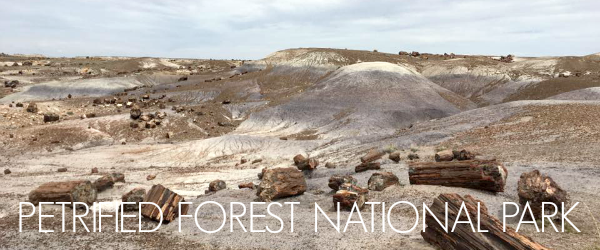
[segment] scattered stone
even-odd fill
[[[357,185],[357,180],[353,177],[350,175],[334,175],[330,177],[328,184],[328,186],[332,189],[336,191],[339,190],[341,185],[347,183],[354,185]]]
[[[333,201],[334,205],[339,204],[341,208],[348,210],[352,209],[355,203],[360,210],[368,200],[368,190],[351,184],[346,183],[346,184],[341,185],[339,190],[333,196]]]
[[[148,95],[144,95],[143,94],[142,99],[146,100],[150,99],[150,96]]]
[[[133,106],[130,111],[130,118],[134,120],[137,120],[142,114],[142,113],[141,109],[137,106]]]
[[[397,163],[401,161],[401,151],[395,151],[389,154],[389,159]]]
[[[311,171],[317,168],[319,164],[319,162],[315,159],[311,158],[307,158],[300,154],[297,154],[293,159],[295,165],[298,169],[303,171],[308,170],[306,171]]]
[[[94,104],[98,105],[103,103],[103,100],[98,98],[97,98],[93,100],[93,104]]]
[[[72,98],[72,95],[70,94],[68,94],[67,98],[70,99]]]
[[[414,153],[409,153],[411,154],[408,154],[407,158],[410,160],[414,160],[419,159],[419,155]]]
[[[364,156],[360,158],[361,162],[364,163],[372,162],[380,159],[386,154],[384,151],[375,149],[372,149]]]
[[[17,107],[24,107],[23,103],[18,102],[14,105]]]
[[[65,167],[61,168],[59,168],[58,167],[57,172],[67,172],[68,169]]]
[[[149,121],[145,123],[145,128],[148,129],[156,128],[156,126],[157,126],[155,121]]]
[[[216,192],[221,190],[226,189],[226,183],[223,181],[218,179],[209,183],[209,189],[204,193],[207,193]]]
[[[104,175],[96,180],[93,184],[99,193],[100,192],[113,187],[115,182],[114,183],[113,179],[111,175]]]
[[[89,113],[85,115],[87,118],[95,118],[96,116],[96,114],[94,113]]]
[[[451,161],[454,159],[454,155],[452,150],[445,150],[437,153],[436,153],[434,157],[436,162],[447,161]]]
[[[14,138],[14,134],[9,134],[9,138]]]
[[[388,187],[395,185],[400,185],[399,179],[397,176],[390,172],[377,172],[379,173],[374,173],[370,178],[368,182],[368,189],[374,191],[382,191]]]
[[[188,80],[188,76],[183,76],[179,78],[178,81],[179,82],[183,81],[187,81]]]
[[[146,190],[142,188],[134,188],[122,196],[122,202],[135,202],[135,204],[123,204],[123,210],[126,211],[137,211],[139,208],[139,202],[142,202],[146,193]]]
[[[35,205],[36,205],[40,202],[83,202],[89,204],[91,204],[96,201],[97,195],[97,190],[90,181],[85,181],[82,180],[78,181],[54,182],[45,183],[29,193],[29,201]]]
[[[513,62],[514,58],[513,60],[513,55],[510,54],[506,56],[501,56],[500,61],[502,62],[509,63]]]
[[[406,56],[410,54],[409,53],[405,51],[399,51],[399,53],[398,54],[402,56]]]
[[[259,163],[263,161],[262,159],[256,159],[252,161],[251,164]]]
[[[32,113],[36,113],[38,112],[38,108],[36,103],[35,102],[31,102],[31,104],[30,102],[26,110],[26,111]],[[18,107],[18,104],[17,105]]]
[[[243,183],[238,185],[238,188],[241,189],[246,188],[250,189],[254,189],[255,186],[254,183],[250,182],[246,183]]]
[[[567,192],[560,187],[551,177],[542,174],[537,170],[535,170],[530,172],[524,173],[520,176],[518,183],[518,189],[519,203],[524,206],[528,201],[535,219],[541,219],[542,213],[542,202],[548,202],[553,203],[560,208],[563,202],[567,208],[569,198]],[[554,213],[551,206],[545,206],[547,212]]]
[[[91,173],[93,174],[97,174],[99,172],[97,167],[93,167],[95,168],[92,168]]]
[[[369,162],[365,163],[362,163],[354,168],[356,173],[371,170],[377,170],[381,169],[381,167],[379,162]]]
[[[12,173],[10,169],[5,169],[4,172],[5,175],[11,174]]]
[[[162,210],[162,217],[163,221],[170,222],[179,215],[179,203],[185,201],[183,197],[175,193],[159,184],[160,185],[153,185],[152,187],[144,197],[144,202],[149,202],[154,203],[159,206]],[[143,216],[156,221],[160,221],[161,215],[160,210],[155,206],[151,204],[143,204],[141,208],[141,213]],[[181,213],[186,215],[189,208],[189,204],[181,204]]]
[[[13,80],[11,81],[6,81],[4,82],[4,86],[8,88],[16,88],[19,83],[19,81],[17,80]]]
[[[307,189],[307,185],[303,173],[292,167],[293,168],[277,168],[269,169],[264,172],[262,180],[257,189],[257,195],[260,200],[267,202],[280,198],[303,194]]]
[[[154,174],[150,174],[146,177],[147,181],[154,180],[156,177],[156,175]]]
[[[243,158],[240,159],[240,164],[245,164],[247,161],[247,159]]]
[[[329,169],[333,169],[337,167],[336,166],[335,164],[331,162],[327,162],[325,165],[325,167]]]
[[[232,102],[229,100],[225,100],[221,102],[223,103],[221,104],[229,104]]]
[[[45,113],[43,117],[44,124],[45,123],[57,121],[60,119],[59,115],[54,113]]]
[[[475,159],[476,154],[475,154],[464,149],[460,150],[454,150],[452,151],[454,158],[455,159],[459,161],[471,160]]]

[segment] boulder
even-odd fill
[[[340,186],[347,183],[350,184],[355,185],[357,184],[357,180],[353,177],[350,175],[334,175],[330,177],[328,184],[328,186],[332,189],[336,191],[340,189]]]
[[[97,190],[90,181],[85,181],[81,180],[81,181],[51,182],[45,183],[29,193],[29,202],[30,202],[36,205],[40,202],[83,202],[91,205],[97,199]]]
[[[386,188],[395,185],[400,185],[399,179],[397,176],[390,172],[379,172],[373,174],[368,181],[368,189],[374,191],[382,191]]]
[[[339,190],[333,196],[333,202],[335,207],[339,202],[340,208],[347,210],[351,210],[355,203],[360,210],[368,200],[368,190],[348,183],[344,183],[346,184],[341,185]]]
[[[61,118],[60,117],[58,114],[52,113],[45,113],[43,117],[44,124],[45,123],[57,121]]]
[[[32,113],[36,113],[38,112],[38,108],[36,103],[34,102],[30,102],[32,103],[29,103],[27,108],[26,111]]]
[[[209,183],[209,187],[208,191],[211,192],[216,192],[221,190],[226,189],[226,183],[222,180],[218,180],[218,179]]]
[[[298,195],[302,194],[306,191],[307,187],[306,181],[302,172],[298,171],[298,169],[291,167],[293,168],[277,168],[269,169],[264,172],[262,180],[257,189],[257,195],[260,200],[268,202],[280,198]]]
[[[126,211],[137,211],[139,208],[139,202],[142,202],[146,193],[146,190],[142,188],[134,188],[122,196],[122,202],[135,202],[135,204],[124,204],[123,206],[123,210]]]
[[[369,162],[365,163],[362,163],[354,168],[356,173],[371,170],[377,170],[381,169],[381,167],[379,162]]]
[[[542,202],[550,202],[556,204],[559,209],[561,207],[561,203],[565,203],[566,208],[569,197],[566,191],[561,188],[551,177],[542,174],[537,170],[533,171],[521,174],[518,184],[518,189],[519,203],[524,206],[528,201],[535,218],[540,220],[542,213]],[[547,210],[550,206],[545,206]],[[554,213],[551,209],[549,212]]]

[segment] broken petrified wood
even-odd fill
[[[292,168],[275,168],[266,170],[263,175],[261,183],[257,186],[257,195],[260,200],[268,202],[280,198],[303,194],[307,190],[307,185],[304,176],[305,175],[296,168],[290,167]]]
[[[427,226],[421,234],[425,241],[440,249],[454,250],[471,249],[475,250],[502,249],[541,250],[546,250],[547,248],[535,242],[529,237],[517,233],[514,229],[507,227],[505,233],[502,222],[489,214],[485,205],[480,201],[468,195],[462,197],[457,194],[440,194],[433,202],[430,208],[433,215],[439,219],[444,224],[446,211],[445,204],[448,203],[448,224],[450,227],[447,233],[429,212],[424,219]],[[457,214],[462,222],[468,219],[466,212],[473,222],[473,224],[477,224],[477,218],[480,218],[481,231],[486,230],[490,232],[478,232],[478,230],[473,231],[470,224],[456,224],[455,232],[450,232],[451,226],[457,219]],[[464,201],[467,212],[461,211],[459,210]],[[478,202],[481,206],[480,212],[478,212]]]
[[[93,184],[96,188],[98,192],[100,192],[113,187],[115,182],[114,181],[112,176],[110,175],[104,175],[96,180]]]
[[[454,150],[452,151],[454,158],[455,159],[459,161],[471,160],[475,159],[475,154],[471,152],[464,149],[460,150]]]
[[[153,185],[151,189],[148,191],[144,197],[144,202],[151,202],[155,204],[161,208],[163,221],[169,222],[178,216],[179,208],[179,202],[183,202],[184,198],[159,184],[160,185]],[[141,213],[143,216],[156,221],[159,221],[161,217],[161,211],[155,206],[151,204],[143,204],[141,209]],[[181,213],[186,214],[189,207],[188,203],[181,205]]]
[[[336,191],[339,190],[340,186],[346,183],[353,184],[351,185],[355,185],[357,184],[357,180],[353,177],[350,175],[335,175],[331,176],[328,182],[328,186],[332,189]]]
[[[397,163],[400,162],[401,158],[401,151],[395,151],[389,154],[389,159]]]
[[[213,193],[226,188],[226,183],[223,181],[218,179],[209,183],[209,189],[204,192],[206,193]]]
[[[518,184],[518,195],[520,204],[524,206],[528,202],[529,202],[533,215],[536,219],[540,219],[542,214],[542,206],[543,202],[550,202],[556,204],[559,209],[564,202],[566,207],[569,200],[567,192],[560,187],[551,177],[542,174],[537,170],[521,174]],[[547,205],[546,209],[551,208]],[[551,209],[549,212],[554,213]]]
[[[395,185],[400,185],[399,179],[397,176],[390,172],[379,172],[373,174],[368,181],[368,189],[374,191],[382,191],[386,188]]]
[[[368,200],[368,190],[355,185],[348,183],[346,183],[341,185],[339,190],[333,196],[333,202],[335,207],[339,203],[340,207],[347,210],[351,210],[355,203],[360,210]]]
[[[246,183],[243,183],[238,185],[238,188],[241,189],[246,188],[250,189],[254,189],[255,186],[254,183],[250,182]]]
[[[419,185],[437,185],[469,188],[485,190],[496,192],[503,192],[508,172],[504,166],[495,161],[485,161],[472,160],[468,161],[434,162],[409,163],[409,176],[410,184]]]
[[[369,162],[365,163],[362,163],[354,168],[356,173],[371,170],[377,170],[381,169],[381,167],[379,162]]]
[[[97,190],[90,181],[85,181],[81,180],[79,181],[51,182],[43,184],[29,193],[29,202],[37,205],[40,202],[83,202],[91,205],[97,199]]]
[[[312,170],[316,169],[319,164],[319,163],[316,159],[312,158],[307,158],[300,154],[298,154],[293,158],[295,166],[300,170]]]
[[[122,202],[135,202],[135,204],[124,204],[122,208],[126,211],[135,211],[139,209],[139,202],[142,202],[146,193],[145,189],[141,188],[135,188],[130,191],[122,196]]]
[[[372,149],[364,156],[360,158],[361,162],[364,163],[372,162],[380,159],[386,154],[385,151],[374,149]]]
[[[446,151],[441,151],[435,154],[435,161],[438,162],[447,161],[451,161],[454,159],[454,155],[452,151],[450,150],[444,150]]]

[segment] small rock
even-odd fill
[[[370,178],[368,182],[368,189],[374,191],[382,191],[386,188],[393,185],[400,185],[399,179],[397,176],[390,172],[380,172],[378,173],[374,173]]]
[[[401,161],[401,151],[395,151],[389,154],[389,159],[397,163]]]
[[[115,182],[114,183],[113,179],[111,175],[104,175],[96,180],[93,184],[96,188],[98,192],[101,192],[102,191],[113,187]]]
[[[293,168],[277,168],[269,169],[264,172],[262,180],[257,189],[257,195],[260,200],[267,202],[280,198],[303,194],[307,189],[307,185],[303,173],[292,167]]]
[[[238,188],[241,189],[246,188],[250,189],[254,189],[254,185],[255,187],[254,183],[250,182],[246,183],[243,183],[238,185]]]
[[[92,168],[91,173],[94,174],[98,173],[99,172],[97,167],[93,167],[95,168]]]
[[[5,175],[11,174],[12,173],[10,169],[5,169],[4,172]]]
[[[122,196],[122,202],[135,202],[135,204],[124,204],[123,206],[123,210],[128,211],[137,211],[139,208],[139,202],[142,202],[146,193],[145,189],[141,188],[135,188],[128,192]]]
[[[351,210],[355,203],[360,210],[368,200],[368,190],[351,184],[346,183],[340,186],[340,190],[337,191],[333,196],[333,202],[335,207],[339,202],[340,207],[347,210]]]
[[[252,161],[251,164],[259,163],[263,161],[262,159],[256,159]]]
[[[245,164],[247,161],[247,159],[243,158],[240,159],[240,164]]]
[[[130,111],[130,118],[136,120],[142,115],[142,113],[141,109],[137,106],[133,106]]]
[[[16,107],[24,107],[23,103],[18,102],[18,103],[15,104]]]
[[[155,174],[151,174],[146,177],[147,181],[148,181],[152,180],[156,178],[156,175]]]
[[[369,162],[365,163],[362,163],[354,168],[356,173],[371,170],[379,170],[381,167],[379,162]]]
[[[125,183],[125,175],[121,173],[112,173],[111,176],[113,180],[113,182],[121,182]]]
[[[61,168],[59,168],[58,167],[57,172],[67,172],[67,168],[65,167]]]
[[[316,159],[312,158],[307,158],[300,154],[297,154],[293,159],[295,165],[298,169],[303,171],[308,170],[306,171],[311,171],[317,168],[319,164],[319,163]]]
[[[386,154],[385,152],[381,150],[374,149],[372,150],[371,150],[364,156],[360,158],[361,162],[363,163],[372,162],[380,159]]]
[[[134,121],[130,122],[130,127],[133,128],[139,128],[139,124],[136,122],[132,122]]]
[[[410,155],[409,153],[407,157],[410,161],[411,160],[419,159],[419,155],[414,153],[410,153]]]
[[[26,111],[32,113],[36,113],[38,112],[38,108],[36,103],[35,102],[31,102],[31,104],[30,102],[26,110]]]
[[[167,132],[166,137],[168,139],[172,139],[174,135],[173,132]]]
[[[57,121],[60,119],[58,114],[52,113],[45,113],[44,116],[43,120],[44,122],[45,123]]]
[[[326,168],[331,169],[337,168],[336,167],[336,165],[331,162],[327,162],[325,165]]]
[[[226,184],[224,181],[220,180],[217,179],[209,183],[209,189],[206,191],[211,192],[216,192],[220,190],[222,190],[226,188]]]
[[[330,177],[328,184],[328,186],[332,189],[336,191],[339,190],[340,186],[343,184],[347,183],[355,185],[357,184],[357,180],[353,177],[350,175],[334,175]]]

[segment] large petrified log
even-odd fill
[[[257,195],[260,200],[268,202],[273,200],[279,198],[303,194],[307,189],[306,181],[302,172],[295,168],[291,167],[292,168],[276,168],[265,170],[261,182],[257,188]]]
[[[448,203],[448,232],[447,234],[430,213],[427,213],[425,220],[427,226],[421,234],[424,240],[440,249],[451,250],[457,250],[470,249],[474,250],[483,249],[487,250],[492,249],[545,250],[547,248],[535,242],[529,237],[519,234],[513,229],[507,226],[505,233],[502,222],[489,214],[485,205],[480,201],[468,195],[462,197],[457,194],[440,194],[433,202],[430,208],[431,212],[443,223],[445,218],[445,203]],[[459,215],[458,213],[463,202],[476,229],[475,233],[469,224],[458,224],[453,232],[451,232],[452,227],[457,219],[458,214],[462,222],[467,220],[466,214],[463,209]],[[478,202],[480,203],[480,219],[481,231],[486,230],[490,232],[477,232]]]
[[[162,212],[163,221],[169,222],[178,216],[179,208],[179,202],[183,202],[184,198],[159,184],[157,185],[153,185],[152,188],[148,191],[144,197],[144,202],[151,202],[156,204],[161,208]],[[149,218],[156,221],[159,221],[161,216],[160,210],[155,206],[151,204],[143,204],[141,208],[141,214],[145,217]],[[181,205],[181,213],[186,214],[189,207],[188,203]]]
[[[535,218],[540,219],[542,214],[542,206],[543,202],[550,202],[555,204],[560,208],[562,204],[560,203],[565,203],[565,207],[569,199],[567,192],[560,187],[551,177],[542,174],[537,170],[521,174],[518,184],[518,195],[520,204],[524,206],[528,201]],[[547,210],[550,207],[546,207]],[[553,213],[555,211],[549,211]]]
[[[479,189],[495,192],[503,192],[508,173],[505,167],[499,163],[494,161],[467,160],[469,161],[435,162],[431,162],[409,163],[409,176],[410,184],[436,185],[460,187]]]
[[[29,193],[29,202],[37,205],[40,202],[83,202],[91,205],[97,199],[97,191],[93,184],[89,181],[78,180],[80,181],[51,182],[45,183]]]

